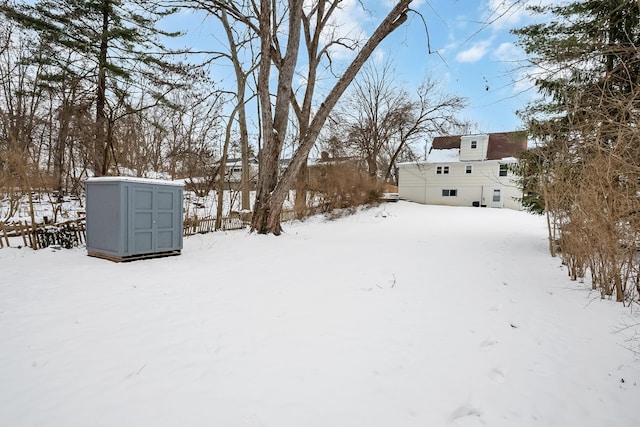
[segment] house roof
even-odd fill
[[[514,157],[520,153],[527,150],[527,136],[525,132],[506,132],[502,133],[495,133],[489,134],[489,142],[487,154],[487,160],[493,160]]]
[[[498,160],[514,157],[521,152],[526,151],[527,147],[527,135],[523,132],[503,132],[501,133],[489,133],[489,137],[486,160]],[[461,144],[461,139],[462,135],[454,136],[439,136],[434,138],[428,157],[428,162],[432,163],[443,162],[459,161],[459,151]],[[457,148],[457,157],[453,158],[453,153]]]
[[[429,152],[428,157],[428,163],[441,163],[458,162],[460,158],[459,152],[459,148],[455,148],[435,149],[432,148]]]
[[[434,138],[432,145],[431,150],[438,149],[436,150],[445,149],[449,149],[460,148],[461,140],[461,134],[456,136],[439,136]]]

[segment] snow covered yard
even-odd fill
[[[182,256],[120,264],[88,257],[83,249],[58,250],[0,249],[0,426],[271,426],[275,427],[378,426],[640,426],[640,362],[624,347],[634,328],[615,334],[623,325],[640,321],[623,305],[601,300],[584,285],[569,281],[558,260],[548,257],[543,218],[509,210],[439,207],[400,202],[377,207],[329,223],[317,218],[287,225],[282,237],[251,235],[243,231],[186,237]]]

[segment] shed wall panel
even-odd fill
[[[117,183],[101,184],[100,187],[86,193],[87,243],[87,247],[112,252],[117,252],[120,250],[119,245],[122,231],[120,226],[121,212],[120,185]]]

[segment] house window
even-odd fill
[[[456,197],[457,195],[457,189],[443,189],[442,192],[442,196],[445,197]]]
[[[499,169],[499,176],[507,176],[508,174],[508,165],[506,164],[500,164]]]
[[[436,169],[436,174],[449,174],[449,166],[437,166]]]
[[[466,166],[465,170],[466,174],[471,174],[472,172],[472,165],[466,165]]]
[[[471,141],[471,149],[476,149],[477,147],[477,141],[473,140],[475,141]]]
[[[442,166],[437,166],[436,169],[436,174],[442,174]]]

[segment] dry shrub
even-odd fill
[[[326,213],[334,212],[336,214],[340,211],[349,212],[356,207],[377,202],[383,191],[384,184],[360,168],[353,162],[343,162],[341,163],[323,164],[310,169],[309,178],[309,186],[311,194],[310,203],[310,211]]]
[[[558,239],[563,262],[567,267],[571,279],[582,278],[589,271],[593,290],[597,289],[603,298],[612,297],[621,302],[637,299],[640,289],[638,250],[640,241],[640,157],[638,151],[639,136],[636,128],[619,126],[617,134],[603,135],[602,126],[594,127],[593,122],[582,125],[579,144],[567,144],[568,149],[560,150],[557,146],[553,154],[554,162],[545,191],[547,209],[552,213],[553,224],[557,225]]]
[[[6,150],[0,150],[0,191],[2,195],[8,202],[9,209],[6,216],[11,217],[19,209],[23,196],[31,193],[32,189],[32,183],[37,181],[38,177],[38,172],[36,167],[31,163],[27,153],[18,149],[10,149]],[[4,219],[0,217],[0,221]]]

